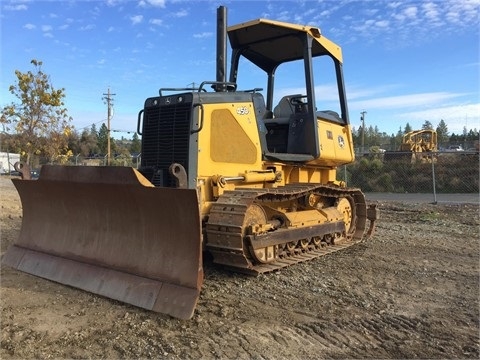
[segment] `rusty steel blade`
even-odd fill
[[[192,318],[203,280],[200,214],[196,191],[191,189],[156,188],[133,168],[117,167],[83,167],[43,166],[39,180],[13,180],[22,201],[23,221],[19,238],[2,259],[3,263],[22,271],[140,307],[184,319]]]

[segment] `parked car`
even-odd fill
[[[38,179],[40,174],[40,170],[32,170],[30,171],[31,177],[31,179]]]
[[[451,152],[464,151],[461,145],[452,145],[448,147],[446,151],[449,152]]]

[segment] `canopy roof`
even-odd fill
[[[272,70],[281,63],[301,59],[304,57],[304,45],[301,39],[306,33],[313,38],[312,47],[312,57],[324,55],[330,55],[342,63],[342,57],[341,48],[337,45],[323,36],[318,28],[311,26],[305,26],[264,19],[258,19],[228,27],[228,34],[231,46],[233,50],[239,50],[243,56],[259,67],[268,72]]]

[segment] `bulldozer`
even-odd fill
[[[401,160],[408,159],[411,163],[420,162],[430,162],[436,160],[435,156],[432,155],[438,151],[437,134],[435,130],[429,129],[424,129],[420,130],[413,130],[403,135],[401,144],[397,151],[388,151],[384,153],[384,161]]]
[[[183,319],[189,319],[193,316],[203,282],[204,253],[210,254],[214,264],[242,273],[256,275],[273,271],[346,248],[363,240],[372,232],[379,210],[373,205],[368,205],[361,189],[351,188],[336,178],[336,168],[355,160],[343,77],[341,48],[321,34],[318,28],[263,19],[259,19],[227,27],[226,7],[217,8],[217,45],[216,80],[203,82],[197,87],[160,89],[158,95],[147,99],[138,115],[137,130],[142,137],[140,168],[122,167],[44,165],[37,180],[13,180],[22,201],[23,219],[19,237],[6,253],[2,261],[15,269],[139,307]],[[313,72],[314,58],[327,58],[332,69],[339,112],[332,110],[317,111]],[[293,62],[300,63],[304,93],[282,94],[275,85],[277,68]],[[266,76],[267,88],[237,89],[240,64],[249,72],[253,67]],[[227,38],[232,49],[230,73],[227,81]],[[26,174],[28,166],[18,168]]]

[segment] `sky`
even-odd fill
[[[228,26],[260,18],[320,27],[322,34],[342,47],[346,90],[351,124],[357,129],[361,126],[360,113],[365,111],[365,127],[376,126],[381,133],[395,134],[407,124],[418,130],[428,120],[435,128],[443,118],[450,133],[462,134],[464,128],[480,130],[480,73],[479,46],[480,0],[406,0],[358,1],[354,0],[282,1],[136,0],[75,0],[55,1],[33,0],[1,0],[0,5],[0,107],[19,100],[8,91],[10,85],[16,84],[15,69],[22,72],[35,71],[30,61],[35,59],[43,62],[42,71],[49,75],[54,88],[65,88],[65,105],[76,129],[80,132],[94,124],[98,127],[107,121],[107,108],[104,98],[110,88],[113,101],[112,136],[131,138],[137,126],[137,116],[147,98],[158,95],[159,88],[183,87],[215,79],[216,11],[221,4],[228,8]],[[266,87],[253,72],[243,74],[242,83],[251,87]]]

